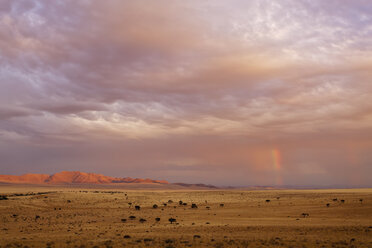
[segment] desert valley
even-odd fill
[[[189,186],[173,185],[163,181],[132,179],[125,183],[114,183],[102,175],[74,172],[64,172],[49,176],[25,176],[18,178],[1,177],[0,195],[0,247],[182,247],[342,247],[372,247],[372,189],[296,190],[276,189],[264,190],[210,188],[201,186]],[[33,184],[29,181],[25,184],[25,180],[35,180]],[[98,177],[102,182],[95,181]]]
[[[121,247],[176,248],[181,247],[248,248],[372,248],[372,0],[74,0],[0,0],[0,248],[100,248]]]

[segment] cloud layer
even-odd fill
[[[9,1],[0,2],[0,169],[0,173],[43,172],[47,173],[70,169],[103,173],[116,176],[148,177],[189,182],[203,182],[221,185],[249,185],[258,184],[370,186],[372,171],[372,100],[372,5],[368,0],[346,1],[278,1],[266,0],[240,1],[115,1]],[[273,149],[280,153],[280,168],[274,168]]]

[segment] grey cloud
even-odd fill
[[[294,175],[306,176],[308,164],[302,160],[311,159],[311,149],[320,158],[312,160],[315,167],[324,168],[326,174],[319,184],[324,184],[327,178],[339,182],[331,174],[334,163],[348,171],[344,155],[324,154],[316,147],[323,136],[334,141],[333,132],[344,139],[339,150],[348,151],[349,133],[362,143],[366,141],[358,135],[371,133],[371,50],[372,38],[370,13],[372,7],[368,0],[346,1],[268,1],[153,1],[2,1],[0,5],[0,129],[3,155],[8,164],[24,166],[28,160],[40,161],[31,166],[46,169],[52,163],[50,171],[64,168],[64,164],[84,170],[91,163],[100,171],[100,164],[112,162],[111,172],[129,172],[142,176],[134,165],[156,174],[156,169],[170,172],[167,176],[179,180],[179,176],[167,169],[169,156],[175,161],[195,157],[201,172],[210,168],[220,168],[214,180],[218,180],[231,164],[245,173],[257,173],[262,183],[268,183],[275,175],[269,168],[272,162],[265,152],[273,149],[274,143],[286,144],[292,142],[302,145],[304,136],[308,142],[304,158],[300,158],[301,151],[295,147],[288,148],[290,155],[285,176],[288,182],[301,183],[290,179]],[[355,162],[362,173],[368,171],[366,165],[370,159],[368,155],[364,162]],[[13,159],[12,149],[24,151],[25,159]],[[353,141],[359,148],[352,153],[365,153],[370,144],[359,147],[357,141]],[[84,158],[91,153],[99,153],[95,159],[80,158],[78,150]],[[243,176],[231,172],[230,176],[239,178],[239,183],[244,183]],[[11,149],[4,144],[13,141]],[[225,148],[224,143],[231,144],[231,149]],[[245,140],[252,140],[254,144],[246,144]],[[312,135],[318,142],[309,141]],[[115,147],[123,145],[123,151]],[[88,143],[86,150],[81,145]],[[49,154],[57,155],[54,160]],[[125,164],[121,169],[120,160]]]

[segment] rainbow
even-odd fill
[[[271,151],[272,155],[273,165],[276,176],[276,183],[277,185],[281,185],[283,183],[281,173],[281,158],[280,151],[278,149],[274,149]]]

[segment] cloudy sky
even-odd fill
[[[51,173],[68,170],[102,173],[109,176],[165,179],[172,182],[207,183],[218,185],[283,185],[306,186],[372,186],[372,4],[370,0],[204,0],[109,1],[89,0],[38,1],[34,0],[1,0],[0,5],[0,174]]]

